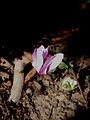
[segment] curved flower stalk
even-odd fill
[[[47,46],[46,50],[42,44],[39,48],[35,48],[35,49],[32,55],[32,65],[40,75],[43,75],[48,73],[49,72],[54,69],[61,63],[64,56],[62,53],[59,53],[52,56],[48,51],[48,47]]]

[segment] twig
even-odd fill
[[[52,38],[52,44],[55,44],[62,41],[63,40],[71,36],[73,34],[68,34],[62,37],[58,37]]]
[[[13,101],[14,103],[18,103],[20,99],[22,91],[22,90],[24,83],[24,73],[22,72],[24,68],[24,62],[21,60],[17,60],[15,63],[14,72],[13,85],[11,89],[11,94],[9,98],[9,101]]]
[[[22,56],[22,60],[23,60],[25,64],[29,64],[27,63],[32,62],[32,54],[28,52],[24,51],[24,55]],[[26,83],[30,81],[34,76],[36,73],[36,71],[33,67],[27,74],[25,78],[24,84],[25,83]]]
[[[27,74],[25,78],[25,82],[23,83],[26,83],[30,81],[34,76],[36,73],[36,72],[35,68],[32,68],[28,74]]]
[[[68,30],[63,30],[56,33],[50,33],[50,35],[51,37],[56,36],[61,36],[63,33],[64,35],[67,34],[78,32],[80,31],[79,28],[72,28]]]
[[[32,61],[32,57],[31,53],[27,52],[24,51],[24,55],[22,56],[22,60],[25,65]],[[30,70],[28,74],[26,76],[24,82],[25,83],[29,82],[33,77],[36,73],[36,71],[33,67],[32,70]],[[15,59],[14,62],[15,65],[17,63],[15,62],[19,59]],[[5,83],[6,86],[8,87],[8,84]],[[10,85],[9,85],[10,88],[12,86]],[[23,67],[23,69],[24,69],[24,68]],[[14,74],[15,76],[15,73]]]
[[[77,79],[78,86],[82,97],[86,107],[87,109],[87,100],[86,100],[82,90],[78,80],[79,76],[79,74],[76,75],[73,71],[73,76],[76,81]]]
[[[64,30],[58,33],[54,34],[50,34],[52,39],[52,44],[55,44],[62,41],[63,40],[73,35],[72,34],[72,33],[79,32],[79,28],[73,28],[75,29],[68,30]]]
[[[50,120],[53,113],[54,106],[52,106],[51,111],[49,116],[49,120]]]

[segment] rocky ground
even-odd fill
[[[65,74],[67,75],[68,73],[64,71],[57,70],[56,72],[52,74],[48,74],[44,76],[43,77],[38,74],[37,74],[33,77],[31,81],[24,85],[21,98],[18,104],[13,103],[8,101],[9,95],[10,97],[10,92],[13,81],[13,72],[9,71],[9,69],[8,68],[8,72],[0,66],[0,115],[0,120],[79,120],[84,119],[89,120],[90,118],[90,114],[89,116],[90,110],[90,56],[85,52],[80,52],[80,48],[75,52],[72,45],[69,46],[67,40],[65,41],[63,40],[62,42],[52,43],[54,44],[49,43],[50,46],[50,50],[52,53],[56,53],[63,52],[65,56],[66,61],[69,63],[73,63],[76,67],[75,69],[82,67],[81,68],[79,72],[79,81],[80,89],[78,86],[76,89],[69,91],[63,89],[62,86],[61,81],[61,77]],[[47,39],[46,40],[41,39],[38,43],[33,46],[33,48],[42,44],[45,42],[48,44]],[[5,61],[4,60],[3,63],[3,67],[5,63]],[[10,61],[11,63],[10,59],[4,58]],[[73,37],[71,38],[67,38],[69,39],[73,39]],[[2,73],[4,70],[4,76]],[[1,64],[3,62],[1,61],[0,61]],[[54,42],[54,37],[53,40]]]

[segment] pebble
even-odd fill
[[[42,80],[43,85],[47,87],[49,87],[49,81],[45,80]]]
[[[28,89],[27,87],[26,94],[30,94],[28,95],[32,96],[32,91],[29,87]]]
[[[33,81],[34,84],[37,89],[40,90],[41,89],[41,85],[36,81]]]

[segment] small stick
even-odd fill
[[[23,61],[25,65],[29,63],[30,61],[31,63],[32,58],[31,53],[25,52],[24,51],[24,55],[22,57],[22,61]],[[36,71],[33,67],[32,70],[31,69],[27,75],[26,75],[24,83],[26,83],[30,81],[30,78],[31,80],[36,73]],[[17,62],[17,60],[16,58],[14,61],[14,65],[16,60]],[[24,69],[24,68],[23,67],[23,69]]]
[[[52,38],[52,44],[56,44],[56,43],[60,42],[65,39],[72,35],[73,34],[68,34],[62,37],[58,37]]]
[[[25,78],[24,84],[25,83],[26,83],[30,81],[34,76],[36,73],[36,72],[35,68],[32,68],[27,74]],[[30,62],[32,62],[32,57],[31,53],[29,53],[25,51],[24,52],[24,56],[23,54],[22,59],[26,65],[27,64]]]
[[[62,34],[66,34],[78,32],[80,31],[79,28],[73,28],[69,30],[63,30],[56,33],[50,33],[50,35],[51,37],[59,35],[57,36],[60,36]]]
[[[62,33],[66,34],[70,33],[79,32],[79,28],[74,28],[73,30],[73,28],[70,30],[63,30]]]
[[[64,30],[59,33],[53,34],[51,34],[52,42],[52,44],[55,44],[62,41],[63,40],[73,35],[72,34],[72,33],[77,32],[79,32],[79,28],[75,28],[75,29],[68,30]],[[62,36],[62,34],[63,34],[63,35]]]
[[[24,73],[22,72],[24,68],[25,65],[23,61],[22,60],[19,60],[15,61],[14,73],[13,84],[13,85],[11,89],[11,94],[9,98],[9,101],[13,101],[14,103],[18,103],[20,99],[22,91],[22,90],[24,83]]]
[[[52,106],[51,111],[49,116],[49,120],[50,120],[53,112],[54,106]]]
[[[25,78],[25,82],[23,83],[26,83],[30,81],[34,76],[36,73],[36,72],[35,68],[32,68],[28,74],[27,74]]]
[[[80,85],[78,80],[79,76],[79,74],[75,75],[75,73],[73,73],[74,79],[76,79],[78,84],[79,89],[84,102],[86,106],[87,109],[87,102],[84,95]]]

